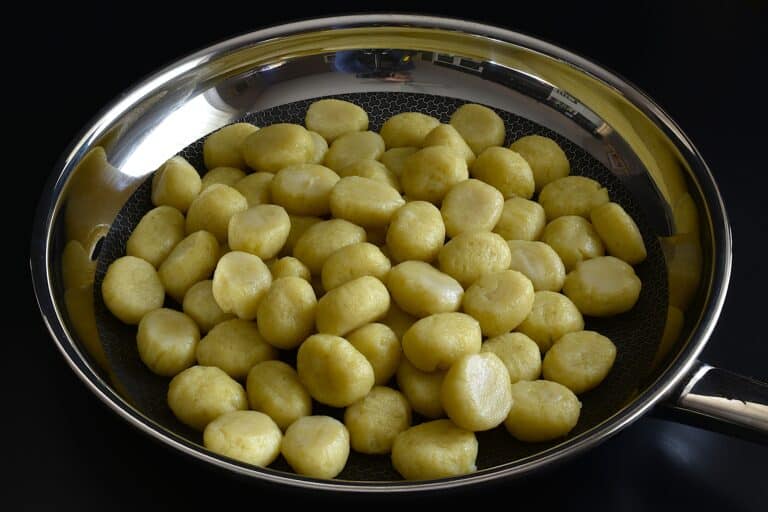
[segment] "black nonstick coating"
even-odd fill
[[[586,318],[586,329],[595,330],[607,336],[616,344],[618,351],[614,367],[601,385],[580,397],[583,404],[580,419],[570,436],[584,432],[606,419],[630,400],[641,380],[647,373],[661,337],[666,319],[668,298],[666,269],[660,245],[644,218],[642,210],[617,177],[581,148],[559,134],[515,114],[495,109],[506,124],[507,144],[524,135],[539,134],[555,139],[569,157],[572,175],[589,176],[608,188],[611,200],[622,205],[640,227],[648,252],[648,258],[635,268],[643,284],[638,302],[630,312],[608,319]],[[202,435],[177,421],[165,402],[169,379],[154,375],[140,362],[135,341],[136,327],[123,324],[106,309],[100,293],[102,279],[109,264],[124,254],[127,239],[143,215],[153,207],[150,200],[151,179],[147,179],[134,193],[117,216],[102,246],[99,256],[94,290],[97,327],[114,377],[118,381],[116,387],[129,402],[158,424],[194,442],[202,444]],[[333,96],[358,104],[369,113],[371,130],[378,130],[386,119],[398,113],[412,111],[427,113],[446,123],[454,111],[465,102],[459,99],[415,93],[374,92]],[[530,444],[516,441],[502,427],[478,434],[479,446],[478,469],[484,469],[526,457],[560,442]],[[352,452],[339,479],[368,481],[401,479],[392,467],[388,456],[371,456]],[[316,98],[283,105],[247,114],[243,120],[262,126],[282,122],[303,123],[307,108]],[[202,162],[202,139],[184,149],[181,153],[202,175],[206,170]],[[314,414],[328,414],[341,419],[344,411],[314,404]],[[278,470],[291,470],[280,457],[271,467]],[[281,352],[281,359],[294,362],[294,352]],[[168,307],[181,308],[168,299]]]

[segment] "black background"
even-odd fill
[[[321,9],[278,3],[211,2],[205,11],[190,4],[175,10],[159,2],[152,6],[102,4],[95,8],[22,6],[26,13],[6,17],[6,25],[22,27],[24,35],[6,43],[4,86],[6,127],[19,135],[5,139],[5,220],[12,229],[12,246],[24,247],[9,264],[13,302],[5,322],[2,398],[5,468],[3,500],[16,504],[14,509],[165,509],[185,506],[260,507],[272,496],[291,501],[306,499],[303,494],[260,486],[199,465],[158,445],[128,426],[91,395],[65,364],[49,337],[35,307],[28,275],[29,232],[38,196],[59,155],[74,136],[98,110],[146,75],[181,56],[225,38],[266,25],[325,14],[364,11],[360,3]],[[768,378],[768,337],[765,332],[767,274],[763,247],[768,225],[765,103],[768,93],[762,76],[767,60],[768,7],[765,1],[734,0],[703,5],[647,2],[589,4],[538,2],[465,3],[463,8],[422,8],[411,3],[368,4],[371,9],[443,14],[501,25],[548,40],[597,61],[633,82],[651,96],[679,123],[705,156],[719,184],[730,215],[734,236],[734,268],[728,300],[715,335],[702,356],[705,361],[763,379]],[[584,456],[532,478],[441,497],[468,498],[480,507],[591,508],[613,510],[683,507],[731,510],[763,510],[768,496],[768,447],[647,417]],[[342,496],[312,496],[314,504],[341,504]],[[415,505],[444,505],[439,496],[408,500]],[[493,505],[491,496],[504,500]]]

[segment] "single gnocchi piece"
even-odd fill
[[[220,243],[227,242],[229,221],[237,213],[247,210],[248,204],[244,196],[232,187],[220,184],[215,184],[210,186],[195,199],[190,206],[186,218],[186,232],[190,234],[202,230],[209,232],[215,236]]]
[[[306,230],[312,226],[323,221],[322,218],[311,216],[300,216],[289,214],[291,225],[288,237],[284,246],[283,253],[286,254],[292,254],[296,243]]]
[[[393,330],[385,324],[379,323],[369,323],[353,331],[347,335],[347,339],[352,345],[356,349],[365,356],[373,368],[376,385],[383,385],[394,375],[400,363],[402,350],[399,339]]]
[[[343,219],[332,219],[317,223],[307,228],[294,245],[293,256],[297,258],[308,267],[312,275],[319,275],[327,259],[336,251],[346,246],[366,241],[366,233],[363,228]]]
[[[473,179],[468,179],[453,186],[447,193],[442,201],[441,212],[448,237],[454,237],[464,232],[479,231],[492,231],[501,216],[504,203],[504,199],[501,193],[493,187],[481,181]]]
[[[504,271],[485,274],[477,280],[465,292],[463,300],[463,310],[479,322],[483,334],[487,336],[496,336],[510,331],[519,325],[530,314],[534,300],[534,289],[530,280],[523,274],[514,270],[504,270]]]
[[[468,166],[472,165],[476,158],[475,154],[456,129],[451,124],[440,124],[431,130],[423,140],[423,147],[434,146],[446,146],[451,148],[460,156],[464,158]]]
[[[185,223],[184,216],[175,208],[168,206],[158,206],[145,214],[131,234],[126,244],[126,254],[144,259],[156,268],[160,265],[172,250],[185,236]]]
[[[383,227],[387,225],[395,211],[406,203],[397,190],[388,185],[378,181],[358,176],[349,176],[340,179],[335,185],[331,192],[329,201],[331,212],[335,217],[344,219],[364,227]]]
[[[238,318],[249,320],[256,318],[258,305],[272,284],[272,277],[268,268],[259,257],[249,253],[238,251],[231,251],[223,256],[217,263],[213,278],[212,291],[216,302],[225,313],[234,313]]]
[[[280,169],[290,166],[308,163],[312,160],[315,150],[315,143],[309,132],[301,125],[286,123],[278,123],[263,128],[246,137],[242,143],[241,149],[243,158],[246,164],[255,171],[277,173]]]
[[[402,358],[396,374],[398,386],[407,399],[414,411],[428,418],[435,419],[445,416],[441,400],[441,393],[442,385],[446,371],[423,372],[411,364],[406,358]]]
[[[476,471],[476,461],[478,450],[478,442],[473,432],[460,428],[450,421],[444,419],[419,424],[399,434],[395,439],[392,449],[392,462],[396,470],[407,480],[423,480],[443,478],[468,474]]]
[[[289,216],[283,207],[275,205],[264,204],[255,206],[233,215],[230,220],[228,228],[228,243],[231,250],[251,253],[265,260],[276,256],[283,247],[288,237],[291,225]]]
[[[238,410],[226,413],[218,417],[205,427],[203,438],[203,443],[206,448],[218,454],[253,465],[263,467],[272,463],[280,453],[282,434],[275,422],[266,414],[255,411],[242,411]]]
[[[591,211],[595,208],[609,202],[608,191],[598,182],[589,178],[581,176],[567,176],[553,181],[544,186],[539,195],[538,200],[544,209],[548,220],[549,221],[562,216],[575,215],[590,218]]]
[[[476,104],[465,104],[458,108],[451,116],[450,123],[461,135],[477,156],[490,146],[499,146],[504,143],[505,135],[505,128],[503,120],[491,108]]]
[[[290,256],[287,256],[274,261],[271,265],[268,265],[274,281],[275,280],[284,277],[298,277],[307,281],[311,280],[311,274],[307,266],[305,265],[298,259]]]
[[[211,169],[223,166],[241,169],[245,169],[245,161],[242,154],[242,146],[245,139],[259,129],[259,128],[249,123],[236,123],[224,127],[209,135],[205,140],[203,144],[203,157],[206,168]]]
[[[422,149],[407,157],[404,164],[404,169],[400,177],[402,188],[409,200],[425,200],[439,205],[445,195],[452,186],[467,179],[469,175],[465,160],[454,152],[451,148],[444,146],[431,146]]]
[[[388,185],[399,192],[402,192],[398,177],[382,163],[378,161],[370,159],[363,159],[355,162],[339,170],[338,174],[342,177],[353,176],[357,176],[370,179]]]
[[[343,284],[329,291],[317,303],[316,323],[318,332],[342,336],[353,330],[366,324],[377,320],[385,315],[389,308],[390,298],[387,288],[379,279],[371,276],[363,276]]]
[[[271,173],[261,172],[257,172],[244,177],[232,186],[245,197],[249,208],[258,205],[271,203],[271,193],[272,181],[275,175]]]
[[[484,150],[470,167],[470,175],[496,188],[506,198],[519,197],[530,200],[535,190],[535,184],[533,174],[529,164],[519,153],[503,147],[491,146]]]
[[[271,194],[273,202],[285,208],[287,212],[294,215],[309,216],[322,216],[330,213],[330,193],[340,178],[337,174],[330,169],[321,165],[311,164],[303,164],[283,168],[277,173],[272,181]]]
[[[162,279],[151,264],[144,260],[133,256],[124,256],[112,262],[108,268],[101,286],[101,291],[104,302],[110,312],[124,323],[134,325],[138,324],[144,315],[154,310],[162,307],[165,295]]]
[[[541,191],[545,185],[557,179],[570,175],[570,164],[564,152],[554,140],[543,136],[535,135],[523,136],[511,144],[510,149],[520,154],[529,164],[533,173],[536,191]]]
[[[257,311],[257,319],[259,331],[266,341],[277,348],[286,350],[295,348],[309,336],[314,328],[317,300],[313,289],[309,282],[298,277],[284,277],[274,281],[259,305]]]
[[[160,308],[147,313],[140,321],[137,333],[137,346],[139,355],[142,361],[153,373],[163,376],[172,377],[196,363],[196,350],[200,336],[199,329],[193,320],[183,313],[165,308]]]
[[[521,441],[528,442],[541,442],[553,440],[567,435],[576,425],[580,416],[581,404],[576,395],[566,387],[554,382],[543,380],[519,381],[511,386],[512,392],[513,404],[505,421],[505,426],[512,436]]]
[[[386,243],[394,259],[398,261],[415,260],[429,262],[435,259],[439,251],[443,247],[446,233],[445,227],[440,210],[431,203],[424,201],[411,201],[401,207],[392,215],[386,235]]]
[[[444,379],[441,391],[441,401],[448,416],[457,426],[472,431],[484,431],[498,426],[505,420],[512,405],[510,376],[506,367],[496,354],[489,352],[465,355],[451,366]]]
[[[255,364],[248,373],[246,384],[246,390],[250,407],[254,410],[263,412],[273,419],[279,428],[284,431],[297,420],[303,417],[311,415],[312,409],[311,397],[300,381],[297,372],[289,365],[281,361],[270,360]]]
[[[546,226],[542,235],[542,241],[549,245],[557,252],[565,266],[566,271],[571,271],[581,262],[593,258],[602,257],[605,253],[605,249],[601,239],[590,222],[581,216],[563,216],[552,221]]]
[[[420,370],[427,372],[438,370],[445,370],[465,355],[479,353],[481,346],[482,337],[480,325],[476,319],[464,313],[452,312],[434,314],[417,321],[404,335],[402,341],[403,352],[411,363]]]
[[[510,332],[488,339],[482,344],[481,352],[493,352],[504,364],[508,370],[511,384],[523,380],[530,381],[538,379],[541,373],[541,357],[539,346],[530,338],[523,333],[515,332]]]
[[[335,171],[339,171],[360,160],[377,160],[381,157],[385,150],[385,142],[379,134],[371,131],[349,132],[334,140],[324,158],[324,164]]]
[[[494,231],[506,240],[524,240],[531,241],[540,239],[545,228],[546,222],[546,215],[542,206],[536,202],[520,197],[514,197],[505,201],[500,218],[494,229]]]
[[[375,382],[374,370],[367,359],[344,338],[326,334],[315,334],[306,339],[299,348],[297,358],[297,370],[299,378],[313,398],[319,402],[335,407],[346,407],[361,399],[369,393]]]
[[[202,177],[201,186],[201,192],[205,190],[212,185],[217,184],[222,184],[232,187],[245,176],[245,172],[240,169],[235,167],[220,166],[211,169]]]
[[[401,147],[423,147],[425,139],[430,132],[440,124],[439,120],[431,116],[417,112],[404,112],[391,117],[384,123],[380,131],[382,137],[386,145],[386,149]]]
[[[201,191],[202,183],[201,178],[196,169],[181,156],[176,156],[165,162],[153,176],[151,197],[152,203],[156,206],[164,205],[173,207],[182,212],[186,212],[193,201]]]
[[[283,439],[281,453],[293,470],[298,474],[310,477],[329,479],[336,477],[343,469],[348,458],[350,449],[349,433],[344,425],[337,420],[328,416],[306,416],[293,423],[287,430]]]
[[[234,411],[247,409],[247,397],[242,385],[228,375],[218,367],[196,365],[189,368],[176,375],[169,384],[167,399],[169,407],[177,418],[183,423],[202,432],[208,424],[223,414]]]
[[[574,303],[566,296],[552,291],[538,291],[534,295],[533,307],[530,313],[522,323],[517,327],[518,331],[526,335],[535,341],[542,353],[547,352],[554,342],[567,333],[582,330],[584,326],[584,321],[581,313]]]
[[[592,209],[590,218],[595,229],[605,245],[609,255],[614,256],[632,265],[638,264],[645,260],[647,253],[642,236],[635,222],[620,205],[613,203],[607,203]]]
[[[442,248],[438,255],[438,259],[440,270],[451,276],[464,286],[469,286],[483,275],[508,269],[511,262],[511,256],[509,247],[504,239],[496,233],[486,232],[465,232],[455,237]]]
[[[554,249],[545,243],[537,241],[513,240],[508,240],[511,256],[510,269],[519,271],[531,280],[535,291],[545,290],[552,291],[561,291],[565,278],[565,267],[560,257]]]
[[[566,334],[558,340],[546,354],[542,365],[542,369],[544,378],[564,385],[576,394],[581,394],[594,388],[604,380],[612,367],[616,356],[616,347],[610,339],[593,331],[577,331]]]
[[[314,151],[312,156],[308,163],[315,164],[322,164],[329,148],[328,143],[319,133],[310,130],[309,133],[313,140],[314,144]]]
[[[418,317],[422,317],[437,313],[453,312],[459,309],[464,294],[464,290],[459,282],[450,276],[441,272],[427,263],[420,261],[405,261],[392,268],[387,275],[387,286],[395,303],[406,312]]]
[[[405,168],[405,160],[411,155],[417,152],[420,148],[416,147],[400,147],[389,149],[382,154],[380,160],[395,176],[399,177],[402,175]]]
[[[305,118],[305,124],[308,129],[318,133],[330,143],[340,136],[350,132],[364,131],[368,129],[369,118],[365,110],[351,102],[335,99],[323,99],[314,102],[309,106]]]
[[[358,452],[368,454],[385,454],[390,453],[396,436],[410,427],[411,421],[411,408],[407,400],[399,391],[383,386],[375,386],[367,396],[347,408],[344,415],[344,423],[349,432],[351,447]]]
[[[194,320],[202,333],[206,333],[211,330],[214,326],[224,321],[234,318],[233,314],[223,312],[215,300],[212,289],[213,281],[208,279],[196,283],[190,287],[184,296],[182,307],[185,314]]]
[[[260,362],[275,359],[277,355],[277,351],[261,337],[256,323],[239,319],[233,319],[218,324],[201,340],[197,347],[196,355],[198,363],[205,366],[215,366],[226,372],[230,377],[240,380],[245,378],[252,366]]]
[[[642,284],[632,267],[623,261],[611,256],[606,256],[585,261],[579,264],[574,271],[567,275],[562,292],[568,296],[582,313],[589,316],[603,317],[616,315],[630,310],[636,303],[640,295]]]
[[[322,267],[321,277],[324,289],[328,291],[362,276],[372,276],[383,281],[386,277],[391,267],[390,261],[377,246],[366,242],[362,242],[345,246],[329,256]]]
[[[178,302],[181,303],[186,293],[195,283],[209,278],[216,266],[220,252],[219,244],[214,235],[206,231],[198,231],[189,235],[183,240],[177,244],[158,269],[158,275],[166,292]]]

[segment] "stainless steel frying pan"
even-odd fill
[[[731,267],[731,235],[722,201],[706,164],[682,131],[649,98],[617,76],[587,60],[534,38],[486,25],[442,18],[401,15],[363,15],[319,19],[274,27],[225,41],[174,63],[133,88],[99,115],[71,145],[54,171],[40,203],[33,234],[31,263],[35,290],[43,317],[62,354],[87,387],[126,421],[176,450],[230,471],[274,483],[316,489],[379,492],[402,492],[457,487],[522,475],[571,456],[602,442],[654,407],[664,407],[678,418],[765,442],[768,432],[768,385],[706,365],[697,359],[716,323],[725,298]],[[427,112],[444,119],[462,102],[479,102],[497,110],[507,125],[508,138],[538,132],[558,139],[572,162],[574,173],[597,177],[608,186],[612,198],[634,214],[649,249],[649,259],[637,269],[645,285],[638,306],[629,314],[607,321],[588,320],[588,325],[610,335],[620,349],[616,366],[602,386],[583,396],[584,408],[578,427],[567,437],[555,443],[520,444],[500,429],[481,435],[478,473],[436,481],[404,482],[392,471],[386,458],[354,455],[337,481],[320,481],[293,475],[279,462],[271,469],[254,468],[210,453],[201,446],[199,436],[177,423],[164,404],[167,381],[151,375],[138,361],[132,331],[112,318],[102,304],[99,283],[107,264],[123,251],[127,235],[149,206],[147,178],[168,157],[181,152],[200,167],[200,138],[221,126],[244,118],[262,125],[280,121],[300,121],[311,99],[337,95],[363,105],[372,115],[374,129],[391,114],[412,109]]]

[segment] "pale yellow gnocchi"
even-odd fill
[[[153,373],[163,376],[173,376],[196,363],[196,351],[200,335],[199,329],[193,320],[183,313],[168,308],[160,308],[152,311],[143,316],[139,324],[137,334],[137,346],[139,355],[142,361]]]
[[[377,246],[366,242],[362,242],[345,246],[330,255],[323,265],[321,273],[323,288],[329,291],[347,282],[363,276],[372,276],[384,281],[391,267],[390,261]]]
[[[196,356],[198,364],[220,368],[233,378],[240,380],[246,377],[252,366],[263,361],[275,359],[277,355],[277,351],[263,339],[257,327],[256,323],[240,319],[232,319],[216,325],[197,345]]]
[[[388,382],[395,373],[400,363],[402,351],[399,338],[391,328],[382,323],[369,323],[349,333],[347,339],[353,347],[363,354],[372,366],[376,385],[382,385]]]
[[[535,291],[545,290],[554,291],[561,291],[565,278],[565,267],[560,257],[550,245],[537,241],[515,240],[508,240],[511,256],[510,269],[519,271],[531,280]]]
[[[162,307],[165,295],[162,280],[162,275],[159,276],[152,265],[144,260],[133,256],[125,256],[115,260],[108,268],[101,286],[102,297],[109,311],[126,324],[138,324],[147,313]]]
[[[287,123],[278,123],[263,128],[247,136],[242,142],[241,150],[244,161],[248,166],[256,171],[275,173],[281,169],[290,166],[308,163],[313,158],[315,150],[315,143],[307,129],[300,125]]]
[[[382,182],[358,176],[349,176],[340,179],[335,185],[331,192],[329,200],[330,209],[334,217],[345,219],[360,226],[373,228],[386,226],[396,210],[406,203],[396,189]]]
[[[318,133],[330,143],[340,136],[350,132],[367,130],[369,119],[365,110],[351,102],[335,99],[324,99],[313,102],[308,109],[305,118],[305,124],[308,129]]]
[[[605,203],[591,210],[590,218],[596,231],[605,245],[609,255],[614,256],[632,265],[638,264],[645,260],[647,253],[642,236],[635,222],[620,205],[613,203]]]
[[[581,313],[574,303],[566,296],[556,292],[543,290],[535,293],[533,305],[530,313],[516,329],[535,341],[542,353],[546,352],[557,339],[570,332],[578,331],[584,329],[584,321]]]
[[[248,204],[244,196],[235,189],[229,186],[221,184],[215,184],[210,186],[192,201],[186,216],[186,232],[190,234],[202,230],[209,232],[215,236],[220,244],[227,241],[229,221],[237,213],[247,210]]]
[[[281,168],[271,182],[271,196],[274,203],[283,207],[289,213],[293,215],[310,216],[322,216],[330,213],[330,195],[333,188],[340,178],[337,174],[330,169],[321,165],[313,164],[303,164]]]
[[[363,276],[347,282],[327,292],[318,302],[316,312],[316,324],[318,332],[342,336],[353,330],[366,324],[377,320],[384,316],[389,309],[390,301],[390,295],[385,285],[378,279],[372,276]]]
[[[244,141],[248,136],[257,131],[259,128],[249,123],[234,123],[218,130],[207,136],[203,144],[203,155],[206,168],[211,169],[224,166],[241,169],[245,169],[245,162],[242,152],[242,146]]]
[[[405,112],[391,117],[384,123],[381,129],[381,135],[386,145],[386,149],[401,147],[420,147],[424,146],[424,140],[430,132],[441,123],[435,118],[422,113],[414,112]]]
[[[530,338],[521,332],[510,332],[488,339],[482,344],[481,352],[493,352],[504,364],[508,370],[511,384],[522,380],[535,380],[541,375],[541,357],[539,346]]]
[[[390,220],[386,235],[386,243],[394,259],[398,261],[417,260],[428,262],[433,261],[444,244],[446,230],[440,210],[432,204],[426,201],[410,201],[395,211]]]
[[[469,286],[483,275],[508,269],[511,262],[511,255],[509,247],[504,239],[496,233],[486,232],[465,232],[451,239],[439,252],[438,257],[440,270],[451,276],[464,286]]]
[[[324,165],[335,171],[339,171],[361,160],[377,160],[381,157],[385,150],[385,142],[381,135],[371,131],[348,132],[333,141],[324,157]]]
[[[448,416],[457,426],[472,431],[484,431],[498,426],[505,420],[512,405],[510,374],[504,364],[492,351],[475,354],[465,355],[451,366],[443,381],[441,392],[441,401]]]
[[[518,271],[512,270],[488,273],[476,280],[465,292],[462,304],[463,310],[478,321],[483,334],[487,336],[496,336],[510,331],[519,325],[530,314],[534,301],[534,289],[530,279]]]
[[[430,146],[417,151],[405,159],[403,172],[400,176],[400,181],[404,192],[409,200],[423,200],[438,204],[453,185],[465,180],[469,177],[466,161],[463,157],[458,156],[452,149],[446,146]]]
[[[334,252],[346,246],[366,241],[366,231],[361,227],[342,219],[333,219],[316,223],[307,228],[294,244],[293,255],[308,267],[312,275],[319,275],[325,262]]]
[[[411,423],[411,408],[407,400],[399,391],[383,386],[376,386],[362,399],[349,406],[344,413],[344,423],[349,432],[351,448],[358,452],[369,454],[385,454],[390,452],[396,436],[409,428]]]
[[[418,369],[427,372],[438,370],[446,370],[463,356],[480,352],[482,337],[480,325],[476,319],[464,313],[452,312],[434,314],[415,322],[404,335],[402,341],[403,352],[410,362]]]
[[[605,249],[601,239],[589,221],[580,216],[564,216],[556,219],[547,224],[542,235],[542,241],[551,246],[560,257],[567,271],[571,271],[581,262],[592,258],[596,258],[604,255]]]
[[[346,464],[350,449],[349,433],[344,425],[337,420],[328,416],[306,416],[297,420],[286,430],[281,449],[281,453],[293,470],[298,474],[310,477],[330,479],[338,475],[343,469]]]
[[[202,187],[202,180],[196,169],[181,156],[175,156],[164,163],[153,176],[151,198],[153,204],[157,206],[165,205],[173,207],[182,212],[186,212],[190,205],[200,192]]]
[[[549,183],[557,179],[570,175],[570,164],[564,152],[554,140],[543,136],[535,135],[529,135],[520,138],[510,145],[510,149],[521,155],[530,166],[533,173],[536,191],[540,191]]]
[[[521,155],[510,149],[497,146],[492,146],[485,149],[470,166],[470,174],[474,177],[487,183],[495,188],[506,198],[518,197],[528,199],[533,196],[535,188],[533,173],[528,163]]]
[[[392,268],[387,275],[387,286],[394,302],[406,312],[418,317],[424,317],[432,314],[458,311],[464,294],[464,290],[459,282],[450,276],[440,271],[427,263],[420,261],[405,261]]]
[[[607,190],[596,181],[582,176],[567,176],[553,181],[544,186],[539,195],[538,200],[544,209],[548,220],[552,220],[559,217],[571,215],[576,215],[589,218],[593,209],[609,202],[609,196]]]
[[[512,406],[504,423],[506,428],[516,439],[527,442],[542,442],[552,440],[566,435],[574,428],[578,421],[581,409],[581,403],[573,392],[563,385],[545,380],[525,381],[521,380],[511,386]]]
[[[219,367],[195,365],[181,372],[172,379],[169,385],[167,398],[170,409],[181,422],[201,432],[211,422],[224,414],[234,411],[247,409],[247,397],[242,385],[228,375]]]
[[[301,382],[296,371],[289,365],[281,361],[269,360],[255,364],[248,372],[246,383],[246,390],[249,404],[252,409],[263,412],[273,419],[280,429],[284,431],[299,418],[311,415],[312,409],[311,397]]]
[[[519,197],[514,197],[505,201],[500,218],[493,231],[506,240],[522,240],[531,241],[540,239],[546,224],[546,215],[543,208],[539,203]]]
[[[206,426],[203,435],[203,443],[206,448],[218,454],[256,466],[266,466],[272,463],[280,453],[280,448],[282,440],[282,433],[275,423],[268,415],[255,411],[236,410],[223,414],[215,419]]]
[[[126,255],[141,258],[152,264],[157,269],[172,250],[185,236],[185,223],[184,216],[175,208],[168,206],[158,206],[144,215],[130,236],[126,244]]]
[[[447,193],[443,199],[441,207],[441,212],[448,237],[454,237],[465,232],[492,231],[501,216],[504,200],[502,194],[495,188],[481,181],[473,179],[468,179],[453,186]]]
[[[610,339],[593,331],[576,331],[563,335],[545,355],[542,366],[543,375],[545,379],[562,384],[575,393],[580,394],[590,390],[600,384],[607,375],[612,367],[616,356],[616,347]]]
[[[490,146],[499,146],[504,143],[505,135],[505,128],[503,120],[491,108],[476,104],[465,104],[458,108],[451,116],[450,123],[461,135],[477,156]]]
[[[476,471],[476,461],[478,450],[478,442],[473,432],[460,428],[450,421],[444,419],[424,423],[410,428],[397,436],[393,444],[391,458],[395,468],[406,480],[422,480],[443,478],[468,474]]]
[[[307,280],[297,277],[283,277],[272,282],[271,286],[259,304],[256,315],[259,331],[267,342],[279,349],[292,349],[300,345],[311,333],[314,327],[317,302],[314,290]]]
[[[600,317],[616,315],[630,310],[639,299],[641,288],[641,282],[630,265],[619,259],[611,256],[605,256],[582,262],[570,273],[566,277],[562,292],[569,297],[582,313],[586,315]]]
[[[212,292],[217,304],[226,313],[233,313],[239,318],[249,320],[256,318],[258,306],[261,300],[268,291],[272,283],[272,276],[267,266],[259,257],[249,253],[238,251],[231,251],[221,257],[216,266],[213,277]]]
[[[366,396],[374,386],[375,378],[373,368],[364,355],[342,337],[326,334],[315,334],[306,339],[299,348],[297,356],[297,370],[299,378],[313,398],[319,402],[336,407],[346,407]]]

